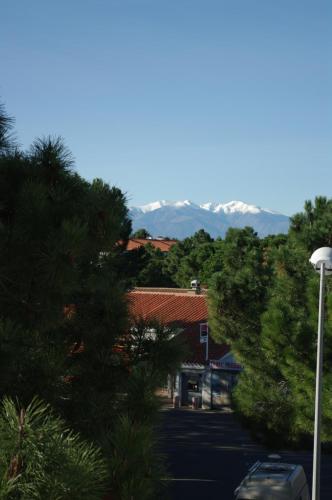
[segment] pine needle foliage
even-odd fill
[[[155,343],[145,343],[138,362],[131,359],[129,363],[117,348],[129,330],[126,294],[128,282],[124,254],[131,227],[125,196],[118,188],[110,186],[98,178],[88,183],[75,172],[73,158],[61,138],[47,136],[36,140],[28,152],[16,151],[10,141],[11,121],[1,107],[0,115],[0,397],[4,398],[0,427],[0,437],[4,451],[0,458],[1,498],[16,499],[70,500],[103,498],[107,476],[111,477],[120,499],[139,491],[137,499],[159,498],[158,487],[161,477],[157,471],[159,462],[155,448],[155,433],[153,425],[158,407],[155,391],[156,385],[165,377],[169,364],[166,356],[174,354],[179,341],[161,333]],[[107,469],[99,451],[76,434],[103,446],[103,454],[113,457],[112,450],[124,448],[119,440],[111,448],[106,443],[106,435],[116,439],[117,429],[121,432],[120,414],[126,414],[133,425],[126,427],[131,436],[122,452],[129,462],[143,465],[132,475],[133,467],[118,468],[114,459]],[[51,415],[50,409],[33,396],[48,402],[68,424]],[[157,254],[158,259],[152,268],[157,269],[163,257]],[[130,445],[137,447],[132,455]],[[20,401],[22,408],[14,403]]]
[[[124,500],[152,500],[164,498],[164,493],[166,473],[164,466],[164,457],[157,452],[157,443],[154,431],[148,423],[144,423],[132,420],[128,415],[124,415],[117,420],[113,433],[109,439],[110,468],[112,476],[112,490],[117,498]]]
[[[49,405],[35,398],[25,410],[8,398],[4,398],[1,409],[0,418],[0,435],[1,443],[0,474],[2,478],[0,497],[7,500],[17,499],[22,500],[42,499],[55,500],[100,500],[107,489],[108,469],[100,450],[91,444],[81,439],[79,435],[68,428],[64,421],[54,415]]]
[[[133,421],[152,424],[157,420],[160,403],[155,391],[166,383],[168,375],[176,372],[186,358],[188,348],[181,334],[181,329],[175,326],[165,325],[157,321],[147,321],[138,318],[131,326],[130,332],[123,343],[129,371],[127,378],[126,395],[121,406],[123,410]]]
[[[78,429],[90,437],[109,421],[115,410],[114,397],[123,374],[115,364],[112,349],[127,327],[126,287],[122,265],[123,246],[118,241],[127,241],[131,228],[125,197],[121,191],[97,179],[90,183],[81,178],[74,170],[73,158],[61,138],[44,137],[35,141],[28,152],[14,154],[7,150],[0,158],[0,339],[0,353],[1,365],[0,394],[18,398],[26,406],[35,394],[49,402]],[[2,126],[5,134],[9,126],[8,119],[3,115]]]
[[[12,134],[12,130],[14,122],[13,118],[8,115],[5,110],[4,105],[0,102],[0,156],[7,154],[10,152],[14,151],[15,145],[14,138]]]
[[[229,344],[233,352],[246,368],[232,396],[238,412],[248,420],[252,428],[280,445],[290,443],[296,445],[308,443],[313,433],[319,277],[308,261],[313,250],[319,247],[332,245],[332,201],[318,196],[314,202],[305,202],[304,212],[293,216],[288,236],[271,236],[260,241],[249,229],[229,231],[222,243],[221,259],[221,270],[213,276],[209,297],[211,330],[215,339]],[[331,349],[332,329],[331,316],[332,306],[331,279],[327,278],[326,316],[324,326],[324,364],[322,438],[324,443],[332,443],[332,392]]]

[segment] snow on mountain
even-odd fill
[[[264,212],[281,215],[277,212],[267,209],[263,209],[257,206],[250,204],[245,203],[241,201],[231,201],[224,204],[220,203],[208,202],[199,206],[202,208],[211,211],[215,213],[224,212],[225,214],[232,213],[239,213],[246,214],[250,213],[252,214],[256,214]]]
[[[270,234],[287,233],[289,224],[289,218],[283,214],[239,201],[233,201],[226,203],[217,203],[209,202],[198,205],[189,200],[179,201],[172,201],[160,200],[138,207],[130,208],[130,214],[133,224],[133,230],[145,227],[153,236],[162,235],[181,239],[191,235],[201,228],[205,229],[213,237],[224,236],[229,227],[239,227],[252,226],[257,233],[262,237]]]
[[[179,201],[171,202],[173,201],[159,200],[161,201],[157,201],[138,207],[134,207],[139,209],[144,213],[153,212],[151,211],[157,210],[163,207],[172,207],[179,208],[188,206],[197,207],[197,205],[196,205],[189,200]]]
[[[217,213],[222,211],[227,214],[230,213],[238,213],[245,214],[249,213],[252,214],[256,214],[261,212],[260,208],[254,205],[249,205],[240,201],[232,201],[226,204],[222,204],[218,205],[215,209],[216,214]]]
[[[208,203],[201,204],[200,207],[205,210],[209,211],[214,212],[216,208],[219,204],[212,202],[206,202]]]

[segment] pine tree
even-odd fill
[[[15,144],[14,138],[11,132],[13,125],[14,121],[6,112],[3,104],[0,102],[0,157],[14,150]]]
[[[151,244],[148,244],[127,252],[123,256],[123,267],[126,271],[128,283],[128,287],[138,286],[145,287],[173,287],[175,284],[167,269],[166,264],[167,257],[158,248],[154,248]]]
[[[1,446],[0,469],[0,498],[9,500],[14,499],[27,500],[34,499],[45,499],[80,500],[84,498],[88,500],[99,500],[107,490],[108,471],[106,462],[103,458],[100,450],[87,442],[83,441],[79,435],[68,429],[64,421],[55,416],[48,405],[36,399],[31,402],[26,409],[15,404],[11,399],[5,398],[2,404],[0,412],[0,434]]]
[[[133,468],[117,469],[113,458],[109,463],[113,486],[122,485],[116,491],[125,498],[141,490],[140,498],[156,498],[161,477],[154,465],[159,461],[154,445],[152,422],[156,415],[156,383],[164,378],[169,365],[166,355],[174,362],[177,358],[177,341],[159,334],[156,342],[145,344],[144,360],[129,363],[119,346],[129,334],[127,303],[128,274],[124,270],[124,252],[131,229],[125,197],[122,192],[98,179],[90,183],[82,179],[74,170],[72,157],[61,139],[47,137],[36,141],[27,153],[10,149],[8,139],[8,119],[1,120],[3,143],[0,159],[0,394],[4,399],[7,413],[9,430],[18,425],[17,412],[8,398],[19,399],[26,408],[35,395],[51,403],[57,414],[61,414],[75,431],[80,431],[84,437],[101,445],[105,454],[115,452],[115,444],[110,447],[108,441],[115,441],[121,413],[135,426],[135,432],[130,434],[140,465],[135,476],[128,477]],[[39,456],[31,453],[32,461],[19,484],[21,497],[12,489],[16,480],[9,483],[3,473],[1,487],[4,495],[14,491],[14,498],[91,498],[101,497],[104,465],[95,449],[81,442],[75,433],[67,432],[59,420],[34,421],[35,408],[33,403],[25,414],[30,415],[29,442]],[[16,457],[13,441],[8,440],[7,461],[2,461],[3,471],[8,470],[9,457]],[[36,443],[36,435],[43,437],[44,429],[49,429],[52,439]],[[63,461],[63,469],[47,454],[48,450]],[[66,438],[73,444],[67,455],[59,449],[67,446]],[[129,462],[131,448],[120,450]],[[137,400],[138,388],[144,389],[143,399]],[[74,492],[76,481],[82,482]],[[156,475],[152,478],[151,470],[156,470]]]
[[[132,238],[144,239],[151,238],[151,234],[144,228],[142,228],[137,230],[131,235],[131,239]]]
[[[74,172],[72,157],[61,139],[44,138],[35,142],[28,153],[6,154],[0,158],[0,308],[2,319],[0,323],[1,394],[19,398],[26,405],[35,394],[51,403],[79,428],[90,435],[108,419],[114,405],[112,401],[121,374],[112,351],[114,344],[127,328],[127,312],[124,276],[121,266],[122,247],[118,242],[127,240],[131,228],[124,196],[121,191],[97,180],[90,184]],[[90,426],[93,419],[96,423],[95,428]]]
[[[224,247],[222,272],[215,276],[215,285],[210,295],[212,330],[216,336],[228,342],[233,351],[245,366],[245,372],[241,375],[234,394],[234,402],[240,413],[249,419],[252,425],[280,442],[302,442],[313,434],[318,299],[318,276],[308,263],[312,249],[329,244],[329,222],[330,205],[326,199],[316,198],[316,207],[306,202],[305,214],[298,214],[293,220],[288,238],[282,237],[267,238],[261,242],[259,259],[253,262],[253,251],[242,243],[243,252],[238,251],[238,239]],[[324,327],[325,335],[323,400],[323,441],[332,441],[331,384],[332,380],[331,363],[331,285],[327,279],[327,315]],[[248,275],[241,270],[250,270]]]
[[[249,364],[256,365],[260,358],[260,317],[266,305],[267,283],[270,272],[260,240],[251,228],[240,229],[230,229],[225,237],[222,253],[222,270],[213,276],[212,285],[209,291],[209,323],[211,327],[211,332],[215,340],[229,344],[232,350],[239,360]]]
[[[261,317],[261,330],[259,340],[261,357],[259,366],[249,368],[250,374],[242,378],[236,390],[235,396],[239,409],[248,417],[256,421],[262,429],[266,429],[280,439],[296,441],[301,433],[300,429],[296,427],[296,420],[298,413],[297,390],[303,390],[303,367],[301,363],[310,362],[307,355],[312,338],[312,333],[308,325],[308,314],[306,308],[306,283],[308,279],[308,266],[303,259],[303,255],[295,248],[284,246],[275,253],[274,260],[274,273],[270,281],[266,308]]]
[[[317,248],[325,246],[332,247],[332,200],[322,196],[317,196],[313,204],[310,200],[305,201],[304,212],[296,214],[291,218],[291,224],[289,233],[291,238],[295,240],[297,244],[304,246],[309,252],[313,252]]]

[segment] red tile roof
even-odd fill
[[[173,245],[177,243],[177,241],[175,240],[167,240],[151,239],[135,238],[131,238],[133,239],[129,239],[126,249],[130,251],[139,248],[148,244],[152,245],[155,249],[159,249],[163,252],[168,252]]]
[[[196,295],[191,291],[183,291],[179,293],[178,291],[162,291],[158,292],[154,289],[144,291],[135,289],[129,293],[129,308],[131,317],[134,319],[157,320],[167,325],[172,324],[176,324],[183,329],[182,335],[184,335],[192,353],[186,361],[191,362],[203,363],[205,359],[205,344],[200,344],[200,323],[206,323],[208,320],[208,315],[207,298],[205,294]],[[209,359],[219,359],[229,350],[228,346],[216,344],[210,336],[209,341]]]

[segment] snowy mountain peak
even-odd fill
[[[245,203],[240,201],[231,201],[225,204],[220,204],[217,208],[216,206],[215,212],[223,211],[225,213],[235,213],[235,212],[244,214],[247,213],[256,214],[261,212],[262,210],[258,207],[254,205]]]
[[[206,210],[216,213],[220,213],[222,212],[226,214],[238,213],[243,214],[258,214],[264,212],[275,214],[279,213],[268,209],[263,209],[257,206],[252,204],[248,204],[241,201],[234,200],[227,203],[218,203],[208,202],[199,206]]]
[[[205,210],[214,212],[216,207],[219,205],[216,203],[210,202],[206,202],[208,203],[201,204],[200,207]]]
[[[197,207],[197,205],[196,205],[189,200],[179,201],[175,201],[159,200],[136,208],[140,209],[143,213],[146,213],[151,212],[157,210],[163,207],[168,207],[181,208],[190,206],[193,207]]]
[[[193,234],[203,228],[213,237],[224,236],[230,227],[242,228],[250,225],[261,237],[270,234],[287,233],[289,226],[289,217],[270,210],[262,209],[257,206],[239,201],[233,201],[226,203],[216,203],[208,202],[199,206],[189,200],[173,201],[160,200],[142,206],[129,209],[134,231],[143,227],[153,236],[161,235],[182,239]]]
[[[222,213],[227,214],[259,214],[264,212],[272,214],[281,215],[280,213],[267,209],[263,209],[255,205],[234,200],[227,203],[221,203],[209,202],[199,205],[196,204],[189,200],[177,201],[160,200],[138,207],[132,207],[132,209],[145,214],[159,209],[163,207],[179,208],[183,208],[187,207],[204,209],[204,210],[218,214]]]

